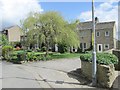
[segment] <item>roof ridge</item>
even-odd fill
[[[21,27],[17,25],[13,25],[8,27],[2,28],[5,29],[9,29],[16,26]]]
[[[97,22],[101,24],[110,23],[115,23],[115,21],[108,21],[110,22],[106,21],[108,22]]]
[[[113,28],[115,24],[115,21],[109,21],[107,22],[98,22],[96,25],[96,29],[102,29],[109,28]],[[79,28],[82,29],[92,29],[92,21],[88,21],[86,22],[80,22],[78,25]]]
[[[97,22],[100,23],[115,23],[115,21],[103,21],[101,22]],[[93,21],[86,21],[84,22],[79,22],[82,23],[89,23]]]
[[[93,21],[86,21],[84,22],[79,22],[82,23],[89,23]]]

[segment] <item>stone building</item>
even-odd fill
[[[116,36],[116,28],[115,21],[107,22],[101,22],[97,21],[96,24],[95,28],[96,30],[95,34],[96,38],[96,48],[97,52],[101,52],[106,51],[112,49],[116,49],[116,38],[115,40]],[[92,46],[92,21],[87,21],[89,22],[80,22],[78,26],[77,27],[77,28],[78,29],[80,33],[79,37],[80,35],[80,47],[82,50],[83,51],[90,49]]]
[[[17,26],[13,26],[6,28],[5,27],[2,31],[2,34],[5,34],[7,36],[8,40],[10,43],[13,42],[20,42],[21,38],[21,37],[23,34],[22,30],[19,26],[15,25]]]

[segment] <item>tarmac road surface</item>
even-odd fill
[[[95,89],[95,87],[91,87],[89,84],[91,83],[89,82],[84,79],[80,77],[78,78],[77,76],[71,75],[69,73],[76,70],[76,69],[80,68],[80,62],[79,58],[75,58],[73,59],[63,59],[48,61],[32,62],[21,64],[14,64],[7,62],[3,61],[1,65],[2,65],[2,78],[0,80],[2,80],[2,88],[90,88]],[[100,88],[96,88],[96,90],[97,90]],[[104,90],[106,90],[105,88]]]

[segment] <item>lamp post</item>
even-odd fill
[[[95,31],[95,24],[94,11],[94,1],[92,0],[92,19],[93,25],[92,23],[93,35],[94,40],[93,43],[93,53],[91,54],[93,54],[92,67],[92,86],[96,86],[96,80],[97,82],[96,77],[97,70],[96,63],[96,45],[94,44],[96,44]]]

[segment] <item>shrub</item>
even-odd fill
[[[26,58],[26,52],[24,51],[19,52],[17,53],[17,57],[18,61],[24,61]]]
[[[82,49],[78,48],[77,53],[82,53]]]
[[[40,55],[41,56],[37,56],[37,61],[40,60],[38,61],[42,60],[42,56]]]
[[[31,52],[27,54],[26,57],[27,60],[30,61],[36,60],[36,61],[40,59],[41,59],[40,53],[39,55],[37,54],[34,53],[36,52]]]
[[[45,58],[45,54],[37,54],[34,52],[30,53],[28,53],[26,57],[27,60],[30,61],[34,60],[39,61],[37,60],[41,61],[40,60],[44,61],[47,60],[51,60],[52,59],[50,55],[47,55]]]
[[[32,61],[34,56],[34,52],[30,52],[32,53],[28,53],[26,57],[26,58],[28,61]]]
[[[37,52],[41,52],[41,49],[37,48],[39,49],[36,49]],[[45,52],[45,49],[44,50]]]
[[[27,52],[32,52],[32,50],[30,49],[28,49]]]
[[[44,56],[46,55],[42,55],[41,58],[41,60],[45,61],[50,60],[52,60],[52,57],[50,55]]]
[[[10,60],[17,60],[17,55],[10,55],[11,59],[10,57]]]
[[[46,47],[44,45],[41,50],[41,51],[45,52],[46,51]]]
[[[58,44],[58,52],[63,53],[68,52],[68,46],[64,44]]]
[[[91,62],[92,60],[92,54],[82,54],[81,56],[80,54],[80,59],[84,61],[88,61]]]
[[[17,62],[18,60],[17,54],[10,54],[10,60],[9,61],[13,62]]]
[[[7,60],[11,57],[9,56],[12,51],[13,51],[13,47],[8,45],[4,46],[2,48],[2,56],[5,57],[3,58]]]
[[[103,64],[107,65],[112,64],[117,64],[118,63],[118,59],[115,55],[106,53],[97,53],[96,57],[98,65],[99,64]],[[92,54],[82,54],[81,56],[80,54],[80,59],[84,61],[92,62]]]
[[[32,59],[35,60],[37,60],[37,56],[33,55]]]
[[[52,59],[50,55],[49,54],[46,58],[44,53],[28,52],[28,53],[25,51],[14,51],[11,55],[10,53],[10,58],[11,56],[10,61],[17,63],[15,62],[17,62],[25,60],[29,61],[33,61],[33,60],[37,61],[37,60],[41,61],[40,60],[46,61],[44,60],[51,60]]]
[[[24,61],[26,58],[26,52],[24,51],[19,50],[21,51],[14,51],[14,52],[10,54],[10,61],[15,62]]]

